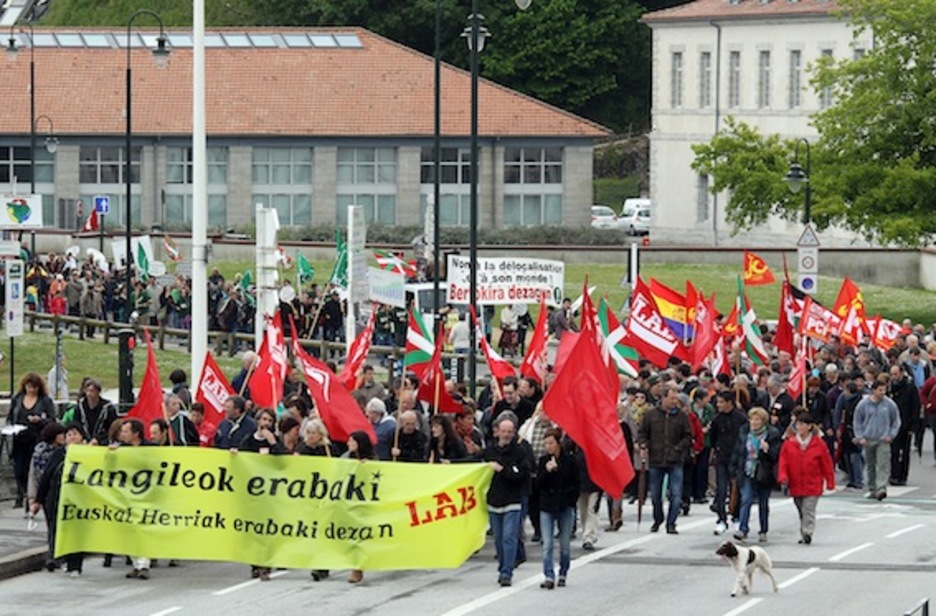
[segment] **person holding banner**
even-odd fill
[[[327,429],[321,419],[317,418],[309,418],[303,423],[301,428],[302,442],[297,446],[296,451],[299,455],[305,455],[331,457],[335,455],[334,447],[330,441]]]
[[[203,403],[199,402],[194,402],[189,413],[189,418],[195,426],[198,432],[199,438],[199,445],[202,447],[213,447],[215,434],[218,428],[211,422],[205,419],[205,408]]]
[[[145,440],[145,427],[142,421],[136,418],[127,418],[122,421],[118,439],[117,441],[112,441],[109,445],[110,449],[115,449],[120,446],[124,446],[137,447],[151,444]],[[135,579],[148,580],[151,561],[148,557],[131,556],[133,568],[133,571],[129,572],[124,576],[128,579]]]
[[[246,413],[246,400],[240,396],[230,396],[222,403],[228,418],[221,421],[215,436],[215,447],[225,449],[236,449],[241,443],[246,438],[256,430],[256,423],[252,417]]]
[[[368,434],[363,431],[355,431],[350,434],[347,443],[348,449],[342,456],[342,458],[356,459],[360,462],[375,459],[375,450]],[[348,583],[355,584],[360,583],[363,579],[363,570],[352,570],[349,575],[348,579]]]
[[[249,452],[261,454],[279,454],[285,452],[273,431],[276,419],[275,412],[268,408],[260,408],[256,414],[256,428],[255,432],[243,439],[238,447],[232,449],[232,453],[239,452]],[[262,581],[269,581],[271,568],[253,565],[251,571],[252,578],[258,578]]]
[[[429,463],[443,463],[443,464],[465,460],[468,456],[466,448],[456,431],[449,417],[442,414],[436,414],[431,417],[430,424],[430,431],[431,435],[430,442]]]

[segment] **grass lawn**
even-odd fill
[[[706,294],[716,293],[717,307],[725,313],[730,311],[736,295],[738,268],[727,266],[673,265],[647,265],[642,273],[645,278],[653,277],[679,291],[685,291],[685,281],[689,280]],[[82,377],[88,375],[98,377],[107,389],[117,387],[117,351],[116,336],[108,346],[99,341],[82,341],[67,333],[63,339],[71,392],[76,391]],[[901,289],[869,285],[863,285],[862,292],[870,314],[878,313],[897,322],[907,317],[927,325],[936,321],[936,293],[918,289]],[[584,277],[588,274],[589,284],[597,286],[595,299],[606,294],[613,308],[618,311],[626,301],[627,293],[619,284],[625,272],[624,267],[613,265],[567,265],[566,270],[566,294],[573,299],[581,293]],[[53,363],[54,337],[50,331],[38,331],[16,338],[14,375],[17,386],[22,375],[29,371],[37,371],[45,377]],[[760,319],[777,319],[780,289],[778,284],[748,288],[748,295]],[[163,382],[168,384],[168,375],[175,367],[190,371],[190,357],[185,348],[167,341],[165,350],[156,353]],[[833,304],[842,280],[820,276],[818,299],[827,305]],[[227,279],[253,265],[247,262],[213,262]],[[8,389],[10,368],[9,345],[0,343],[0,350],[8,357],[0,367],[0,390]],[[145,369],[146,357],[145,348],[138,347],[135,353],[134,385],[139,386]],[[240,369],[240,359],[223,357],[218,361],[230,378]],[[332,262],[313,262],[317,281],[323,283],[331,272]],[[296,271],[283,272],[295,282]]]

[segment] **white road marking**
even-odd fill
[[[481,596],[459,607],[444,613],[442,616],[464,616],[490,604],[518,593],[525,589],[539,584],[542,580],[542,574],[538,574],[522,580],[514,580],[513,585]],[[571,562],[571,568],[576,570],[590,563],[619,552],[661,537],[664,534],[646,534],[639,537],[578,557]],[[684,531],[704,526],[712,525],[711,520],[706,519],[679,525],[679,529]]]
[[[780,589],[784,589],[806,578],[821,570],[817,567],[812,567],[789,579],[777,585]]]
[[[836,562],[841,560],[845,558],[850,555],[874,545],[874,542],[868,542],[840,553],[833,556],[828,559],[829,562]]]
[[[181,606],[175,606],[152,614],[149,616],[166,616],[175,612],[182,610],[184,608]]]
[[[724,616],[736,616],[756,605],[762,601],[763,601],[763,598],[754,598],[747,601],[743,604],[737,608],[726,613]]]
[[[885,537],[889,539],[895,538],[902,535],[915,530],[925,527],[925,524],[917,524],[892,533]]]
[[[221,596],[262,582],[258,579],[252,579],[247,581],[234,585],[212,593],[215,596]],[[285,575],[290,572],[287,570],[270,573],[270,578],[276,578]]]

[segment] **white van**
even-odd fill
[[[642,235],[649,235],[652,215],[652,200],[644,198],[629,198],[624,201],[621,215],[618,219],[618,228],[626,230],[631,236]]]

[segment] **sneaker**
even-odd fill
[[[595,547],[594,546],[591,542],[585,542],[583,545],[583,549],[586,551],[594,551]]]
[[[566,585],[566,579],[563,575],[558,578],[558,584],[556,584],[560,587],[565,587]]]
[[[875,492],[871,491],[868,491],[864,496],[865,500],[866,499],[872,500],[877,498]]]
[[[149,569],[141,569],[138,574],[137,577],[138,579],[147,580],[149,579]]]
[[[747,540],[747,534],[743,532],[739,531],[732,535],[734,539],[738,541],[743,542]]]
[[[510,578],[500,578],[499,581],[499,585],[502,587],[509,587],[513,584]]]
[[[555,586],[555,585],[554,581],[550,579],[547,579],[540,584],[540,588],[548,590],[552,590]]]
[[[727,524],[723,522],[719,521],[715,526],[714,535],[720,535],[724,534],[727,530]]]
[[[759,543],[766,543],[767,541],[767,533],[759,533],[758,538]]]
[[[807,545],[811,544],[811,539],[812,539],[810,534],[804,534],[803,538],[803,542]]]
[[[134,569],[134,570],[125,574],[125,578],[130,579],[138,578],[140,574],[140,570]]]
[[[881,501],[886,498],[887,495],[886,490],[881,490],[877,491],[874,496],[878,501]]]
[[[269,570],[264,569],[260,571],[259,577],[260,581],[270,581],[270,575]]]

